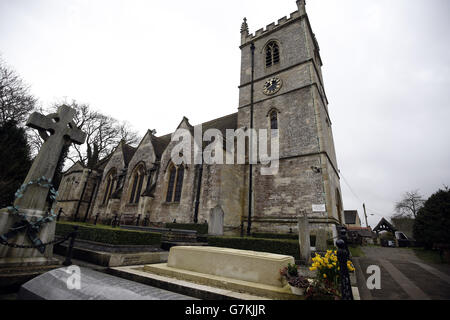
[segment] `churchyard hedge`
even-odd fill
[[[192,230],[198,231],[196,232],[199,234],[207,234],[208,232],[208,224],[204,223],[193,224],[173,223],[166,223],[164,228],[173,229]]]
[[[248,250],[278,254],[293,256],[296,259],[300,259],[299,252],[299,244],[298,240],[282,239],[274,239],[252,238],[248,238],[221,236],[222,237],[214,236],[208,236],[208,246],[230,248],[237,249]]]
[[[78,224],[78,233],[77,238],[85,240],[116,245],[161,245],[161,233],[155,233],[115,228],[104,226],[98,226],[83,224],[63,222],[58,222],[56,225],[56,234],[62,236],[66,235],[74,230],[73,227]]]
[[[274,239],[281,239],[298,240],[298,234],[290,233],[292,234],[286,233],[287,234],[269,233],[252,233],[251,236],[255,238]]]

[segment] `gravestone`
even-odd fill
[[[223,235],[224,231],[223,232],[224,218],[224,213],[220,205],[217,205],[217,206],[210,210],[210,216],[209,220],[208,233],[211,235]]]
[[[19,300],[192,300],[193,298],[161,289],[138,283],[99,272],[86,268],[74,266],[69,266],[71,267],[55,269],[38,276],[22,285],[18,295]]]
[[[308,218],[306,212],[300,212],[299,210],[297,211],[298,215],[298,227],[299,235],[300,255],[301,261],[307,265],[309,265],[311,261],[310,235],[309,223]]]
[[[7,241],[11,246],[0,244],[0,268],[9,267],[41,265],[55,264],[55,260],[52,257],[52,245],[46,246],[41,245],[53,240],[55,228],[55,221],[43,223],[38,231],[33,230],[30,226],[48,215],[51,209],[47,200],[50,188],[36,182],[43,180],[47,182],[54,177],[63,149],[72,143],[83,144],[85,139],[85,133],[78,129],[73,122],[76,111],[68,106],[61,106],[56,113],[45,116],[36,112],[31,115],[26,125],[32,128],[37,129],[44,142],[33,162],[23,184],[26,188],[22,193],[21,197],[15,198],[14,207],[19,211],[15,212],[7,208],[0,210],[0,235],[3,241]],[[25,226],[20,233],[10,232],[13,225],[17,226],[18,222]],[[30,245],[34,244],[34,248],[28,248],[12,247],[16,245]],[[19,217],[18,213],[22,214],[23,218]]]
[[[324,252],[327,251],[327,231],[323,229],[319,229],[317,230],[316,239],[316,251]]]

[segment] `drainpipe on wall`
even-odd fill
[[[89,214],[94,197],[96,197],[96,195],[98,191],[99,184],[99,180],[100,179],[96,178],[95,184],[89,200],[88,206],[84,217],[83,222],[86,222]]]
[[[253,190],[252,186],[253,182],[253,167],[252,163],[253,155],[252,156],[253,143],[252,130],[254,125],[253,121],[254,103],[254,56],[255,48],[254,43],[251,43],[250,50],[251,48],[251,90],[250,113],[250,124],[249,147],[249,178],[248,211],[247,235],[250,236],[251,232],[252,206],[252,196]]]
[[[78,201],[77,208],[74,217],[74,221],[77,221],[78,217],[79,210],[80,208],[81,202],[83,199],[89,178],[92,171],[91,169],[88,169],[88,175],[84,184],[82,192],[79,200]]]
[[[198,167],[198,179],[196,195],[195,207],[194,218],[194,223],[198,223],[198,217],[199,207],[200,197],[201,187],[203,168],[203,164],[199,164]]]

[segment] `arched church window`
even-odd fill
[[[181,194],[182,190],[184,175],[184,167],[182,166],[177,167],[172,164],[171,165],[169,171],[169,177],[167,193],[166,198],[166,202],[179,202],[181,198]]]
[[[139,165],[133,172],[131,178],[132,187],[130,197],[129,203],[138,203],[139,201],[142,189],[143,182],[145,175],[145,170],[144,165]]]
[[[181,198],[181,194],[184,176],[184,167],[182,166],[180,166],[177,171],[177,176],[175,189],[174,202],[179,202]]]
[[[270,67],[271,66],[279,63],[280,61],[279,47],[277,43],[274,41],[272,41],[268,43],[265,50],[266,56],[265,54],[266,60],[266,67]]]
[[[168,188],[166,198],[166,202],[171,202],[172,200],[173,192],[173,188],[175,183],[176,175],[176,167],[172,165],[171,166],[169,172],[169,177]]]
[[[274,130],[278,129],[278,112],[276,110],[272,110],[270,114],[270,126],[272,130]]]
[[[106,204],[108,201],[113,191],[115,179],[116,170],[115,169],[110,171],[105,181],[106,183],[106,187],[104,195],[103,204]]]

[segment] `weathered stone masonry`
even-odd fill
[[[238,112],[203,124],[203,131],[209,128],[218,128],[225,137],[225,129],[249,128],[251,103],[253,94],[254,129],[270,129],[271,124],[269,115],[276,110],[280,144],[280,162],[278,175],[264,176],[260,174],[261,165],[253,166],[252,201],[252,231],[275,232],[295,232],[297,227],[297,214],[306,212],[312,222],[312,234],[319,228],[325,229],[330,236],[336,234],[336,225],[343,223],[342,217],[343,211],[337,162],[332,131],[332,123],[328,111],[328,100],[326,96],[321,68],[320,49],[306,13],[304,0],[298,0],[298,10],[253,34],[249,34],[246,19],[241,28],[241,63]],[[224,233],[239,234],[242,226],[246,228],[249,203],[249,165],[200,165],[193,164],[183,165],[183,180],[180,200],[167,202],[166,196],[170,185],[171,151],[175,143],[170,141],[171,135],[159,137],[148,131],[136,149],[122,143],[88,175],[87,169],[77,164],[66,172],[60,190],[68,189],[70,194],[61,191],[59,204],[69,216],[74,214],[80,202],[78,217],[83,217],[85,212],[91,221],[98,213],[102,220],[109,221],[117,214],[123,223],[135,223],[139,214],[141,223],[146,216],[150,224],[162,226],[165,222],[200,223],[208,221],[211,209],[220,206],[224,213]],[[137,203],[130,203],[136,169],[144,175]],[[268,95],[262,91],[265,82],[274,77],[282,79],[282,85],[276,93]],[[278,50],[276,63],[266,65],[268,43],[276,43]],[[76,181],[81,185],[88,181],[82,201],[76,202],[81,196],[80,188],[69,187]],[[251,93],[252,67],[251,44],[255,45],[254,58],[254,89]],[[183,118],[178,127],[193,131],[193,127],[187,118]],[[313,205],[325,205],[325,212],[313,211]],[[109,177],[113,177],[113,186],[108,186]],[[196,206],[197,196],[200,202]],[[111,189],[111,195],[106,194]]]

